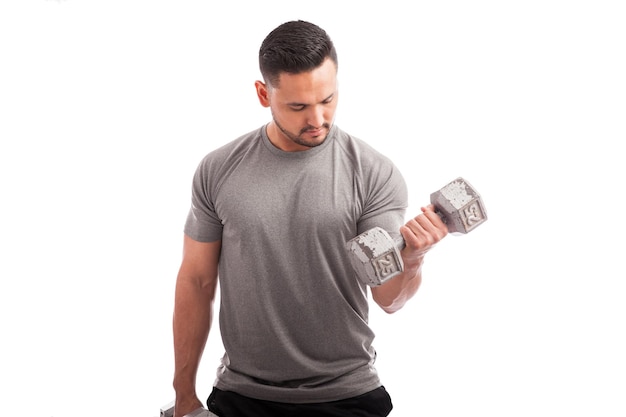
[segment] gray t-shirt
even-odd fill
[[[226,353],[218,370],[215,386],[257,399],[296,403],[333,401],[363,394],[381,385],[374,365],[376,353],[372,345],[374,334],[368,325],[368,289],[356,278],[347,256],[345,242],[372,227],[379,226],[398,236],[407,205],[406,183],[392,162],[365,143],[334,126],[323,145],[300,152],[284,152],[272,145],[263,126],[208,154],[199,165],[193,180],[192,204],[185,227],[185,234],[198,241],[223,241],[219,265],[220,305],[219,324]]]

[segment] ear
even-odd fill
[[[255,86],[257,94],[260,104],[264,107],[269,107],[270,105],[269,94],[269,90],[267,86],[262,82],[257,80],[256,82],[255,80]]]

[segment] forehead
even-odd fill
[[[331,59],[326,59],[320,66],[310,71],[296,74],[286,73],[281,73],[279,78],[278,87],[273,88],[277,94],[286,98],[296,99],[299,97],[326,97],[331,94],[336,90],[337,80],[337,67]]]

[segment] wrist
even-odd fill
[[[177,397],[195,397],[196,393],[195,380],[192,378],[185,378],[175,377],[173,383],[173,387]]]
[[[404,269],[404,273],[407,277],[412,278],[418,276],[421,270],[422,266],[424,262],[424,254],[420,254],[419,256],[406,259],[403,259]]]

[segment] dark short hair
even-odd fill
[[[294,74],[310,71],[318,67],[329,57],[338,66],[337,54],[333,42],[325,31],[316,25],[302,20],[282,23],[267,35],[262,44],[259,51],[259,64],[261,73],[266,83],[277,86],[280,74],[284,72]]]

